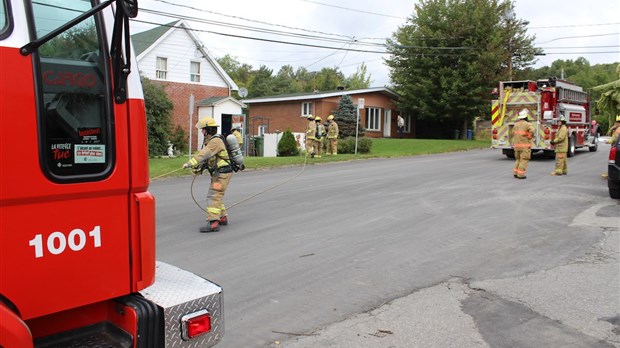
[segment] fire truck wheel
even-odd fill
[[[569,137],[568,148],[567,157],[573,157],[575,153],[575,139],[574,135],[573,135]]]
[[[595,143],[595,144],[589,147],[589,151],[592,152],[596,152],[598,148],[598,143]]]

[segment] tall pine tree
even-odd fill
[[[337,109],[334,113],[334,119],[338,124],[340,134],[339,137],[343,138],[356,135],[357,113],[357,108],[354,104],[351,96],[347,95],[343,95],[340,99]],[[363,137],[364,133],[360,123],[359,128],[360,130],[358,135]]]

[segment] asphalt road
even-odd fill
[[[224,287],[225,336],[217,348],[238,347],[615,347],[620,347],[620,287],[617,237],[620,218],[620,203],[608,197],[606,183],[599,175],[606,170],[607,145],[600,145],[598,153],[580,149],[568,162],[568,176],[551,177],[554,161],[536,157],[530,163],[525,181],[512,178],[512,161],[489,149],[438,155],[322,164],[315,158],[309,166],[239,172],[233,178],[225,200],[230,208],[230,226],[222,226],[219,233],[199,234],[198,227],[205,222],[201,209],[191,200],[191,177],[155,181],[150,188],[157,198],[158,259],[197,273]],[[585,285],[575,293],[575,282],[558,282],[565,266],[592,265],[606,268],[602,272],[564,270]],[[194,196],[204,208],[208,178],[199,176],[193,186]]]

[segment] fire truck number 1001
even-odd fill
[[[67,236],[62,232],[52,232],[47,238],[45,246],[43,242],[43,234],[37,234],[34,239],[29,241],[29,245],[35,248],[35,258],[40,258],[44,256],[44,250],[46,246],[47,252],[57,256],[67,250],[67,245],[73,252],[81,251],[86,245],[89,239],[84,231],[80,229],[74,229]],[[97,248],[101,247],[101,239],[100,226],[95,226],[88,234],[94,247]]]

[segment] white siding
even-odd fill
[[[195,43],[185,30],[177,28],[167,35],[163,36],[163,40],[156,43],[138,62],[139,69],[143,76],[155,80],[156,58],[161,57],[168,59],[168,68],[167,81],[183,83],[194,83],[190,81],[190,64],[192,61],[201,62],[200,80],[199,84],[218,87],[229,87],[224,79],[219,75],[214,67],[207,59],[202,56]]]

